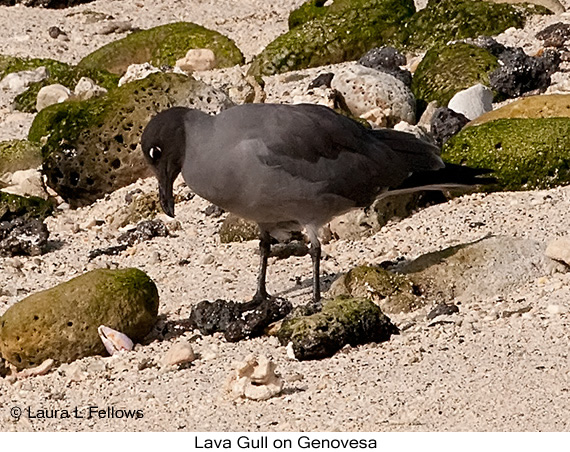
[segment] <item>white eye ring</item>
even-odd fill
[[[150,158],[154,161],[158,160],[158,158],[160,158],[162,151],[159,146],[154,146],[150,148],[149,153]]]

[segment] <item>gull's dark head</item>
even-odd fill
[[[173,185],[176,178],[181,172],[184,160],[186,143],[185,134],[185,116],[189,109],[182,107],[174,107],[158,114],[148,123],[142,135],[141,145],[145,158],[153,170],[159,182],[159,194],[161,206],[166,214],[172,217],[174,216],[174,206]]]

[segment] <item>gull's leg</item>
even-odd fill
[[[261,229],[260,238],[259,251],[260,249],[260,265],[258,277],[257,282],[257,289],[255,294],[252,300],[259,301],[269,299],[270,297],[266,290],[266,277],[268,261],[269,253],[270,255],[271,239],[269,233],[265,230]]]
[[[320,310],[321,306],[320,277],[321,244],[318,238],[317,229],[313,228],[311,229],[307,229],[311,245],[309,252],[312,259],[313,273],[313,303],[314,307]]]

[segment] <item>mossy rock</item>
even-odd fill
[[[60,84],[72,90],[74,89],[79,80],[83,77],[88,77],[104,88],[110,90],[116,87],[118,83],[118,77],[104,70],[88,68],[81,68],[51,59],[23,58],[0,55],[0,79],[11,73],[27,70],[32,70],[42,66],[46,67],[49,73],[49,77],[43,81],[31,84],[26,91],[18,95],[15,99],[15,108],[25,112],[36,112],[36,105],[37,95],[41,88],[53,84]]]
[[[251,221],[246,220],[234,214],[229,214],[224,220],[221,226],[219,233],[221,243],[241,242],[259,239],[259,229],[256,223]]]
[[[412,90],[418,103],[418,108],[423,109],[430,101],[437,101],[439,105],[446,106],[451,98],[458,92],[479,83],[490,87],[489,77],[490,73],[499,66],[498,59],[486,50],[473,45],[462,43],[456,43],[446,46],[436,47],[427,52],[425,56],[417,68],[412,81]]]
[[[26,140],[12,140],[8,141],[0,142],[0,177],[4,174],[27,169],[37,168],[42,162],[41,146],[37,143]]]
[[[288,21],[289,29],[292,29],[304,23],[324,15],[328,12],[329,8],[325,6],[326,0],[309,0],[293,11],[289,14]]]
[[[54,205],[51,200],[47,200],[37,197],[23,197],[18,195],[6,193],[0,191],[0,221],[9,221],[18,217],[31,218],[36,218],[42,221],[53,213]]]
[[[447,162],[465,164],[469,166],[491,169],[498,182],[496,187],[505,190],[519,190],[546,189],[570,183],[570,118],[515,119],[517,118],[492,121],[478,126],[466,128],[446,142],[442,151],[442,156]]]
[[[380,268],[367,266],[358,266],[336,280],[330,290],[333,296],[344,295],[359,298],[368,298],[380,306],[383,312],[390,314],[408,313],[420,308],[425,304],[420,295],[418,286],[407,276],[391,272]]]
[[[503,119],[522,118],[526,119],[535,118],[570,117],[570,94],[553,94],[549,95],[538,95],[521,98],[502,107],[492,111],[485,113],[467,124],[467,126],[473,126],[499,119]]]
[[[114,74],[122,75],[131,64],[140,64],[148,62],[157,67],[168,66],[174,66],[177,60],[184,57],[189,49],[206,48],[212,50],[216,56],[217,68],[228,67],[243,63],[245,58],[232,40],[217,32],[193,23],[183,22],[177,22],[133,33],[121,39],[108,44],[86,56],[79,62],[78,67],[85,69],[104,69]]]
[[[141,134],[148,121],[158,112],[174,106],[198,108],[210,112],[217,112],[232,105],[226,94],[190,77],[171,73],[155,73],[144,79],[128,83],[110,92],[104,97],[81,101],[70,101],[50,106],[39,112],[31,126],[28,138],[32,141],[39,141],[46,136],[42,151],[44,158],[43,171],[47,176],[47,183],[73,207],[86,205],[117,189],[149,175],[149,169],[139,148]]]
[[[268,75],[357,59],[370,49],[403,40],[401,34],[405,32],[401,23],[415,12],[414,2],[410,0],[351,0],[340,3],[341,5],[330,10],[292,29],[269,44],[253,61],[249,71],[252,76]]]
[[[295,357],[300,360],[319,359],[331,356],[347,344],[354,346],[371,342],[380,342],[388,340],[392,334],[398,334],[398,329],[382,312],[378,306],[368,299],[364,298],[352,298],[340,296],[334,299],[324,301],[322,311],[308,316],[293,317],[285,320],[277,334],[281,344],[285,345],[292,341]]]
[[[0,355],[19,369],[35,366],[50,358],[60,363],[68,362],[87,356],[106,353],[96,329],[102,324],[124,333],[134,341],[139,342],[149,333],[156,321],[159,301],[157,288],[152,280],[141,270],[131,268],[118,270],[99,269],[84,274],[52,288],[31,295],[9,308],[0,319]]]
[[[451,41],[482,36],[496,36],[511,27],[522,28],[525,24],[527,17],[533,14],[551,14],[546,8],[529,5],[521,5],[515,6],[503,3],[494,3],[476,0],[430,0],[425,8],[413,15],[405,24],[407,35],[402,44],[407,50],[429,49],[436,45],[443,45]]]

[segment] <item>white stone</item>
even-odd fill
[[[456,93],[448,103],[448,108],[458,113],[465,115],[469,120],[473,120],[483,114],[492,110],[493,93],[492,93],[491,89],[481,84],[477,84],[469,88]]]
[[[54,104],[61,103],[69,99],[73,96],[72,92],[66,87],[60,84],[53,84],[41,88],[37,95],[36,108],[38,112],[47,107]]]
[[[48,195],[44,188],[41,171],[35,169],[30,169],[26,170],[22,170],[7,174],[2,177],[1,181],[9,185],[1,190],[4,192],[21,196],[36,196],[47,200]]]
[[[563,262],[567,265],[570,265],[570,237],[564,237],[562,238],[556,239],[549,242],[545,251],[545,255],[550,258],[554,260]]]
[[[49,77],[49,73],[46,67],[42,66],[32,70],[20,71],[6,75],[0,82],[0,89],[11,92],[15,95],[17,95],[25,91],[30,84],[42,81]]]
[[[176,61],[175,66],[188,73],[191,73],[195,71],[204,71],[214,69],[216,66],[216,60],[214,52],[209,49],[190,49],[183,58]]]
[[[165,355],[161,363],[165,366],[173,366],[186,363],[189,363],[195,360],[195,355],[191,345],[188,342],[185,341],[181,342],[175,343]]]
[[[143,79],[147,77],[152,73],[161,72],[160,69],[153,66],[149,63],[145,63],[141,64],[133,64],[128,67],[124,75],[120,79],[117,86],[121,86],[127,83],[137,80]]]
[[[411,124],[415,124],[415,99],[410,89],[401,81],[389,74],[355,64],[337,72],[332,80],[331,87],[339,92],[343,97],[348,108],[355,116],[366,117],[370,118],[377,126],[382,127],[386,125],[390,126],[404,120]]]
[[[105,88],[101,87],[95,83],[92,79],[86,77],[82,77],[78,82],[74,89],[74,93],[77,98],[81,100],[87,100],[93,98],[102,96],[108,93]]]

